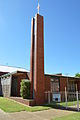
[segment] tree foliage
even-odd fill
[[[28,80],[22,80],[21,85],[20,91],[21,97],[23,97],[25,99],[29,99],[30,97],[30,81]]]
[[[76,73],[75,76],[75,77],[80,78],[80,73]]]

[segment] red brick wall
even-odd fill
[[[18,76],[18,96],[20,96],[20,92],[21,82],[22,79],[28,79],[27,73],[24,73]]]
[[[48,91],[50,91],[51,87],[50,80],[50,76],[46,76],[44,77],[45,83],[45,92]]]
[[[65,87],[67,86],[67,78],[63,77],[60,77],[60,91],[65,91]]]
[[[46,76],[44,77],[45,81],[45,91],[50,91],[51,89],[51,83],[50,85],[51,80],[51,76]],[[67,78],[63,77],[60,77],[60,91],[65,91],[65,86],[67,86]]]
[[[77,82],[77,88],[80,93],[80,80],[77,80],[76,84]]]
[[[33,86],[34,72],[34,46],[35,48],[34,41],[34,24],[35,26],[34,22],[34,18],[32,18],[31,27],[31,49],[30,62],[30,74],[31,88],[30,92],[31,94],[31,98],[33,98]]]
[[[27,72],[27,79],[30,80],[30,72]]]
[[[35,65],[34,63],[34,98],[36,102],[36,104],[39,104],[37,105],[44,103],[44,88],[45,90],[44,81],[44,29],[43,25],[44,27],[43,22],[43,16],[40,16],[38,13],[35,17],[35,55],[34,59],[35,57],[34,61]]]

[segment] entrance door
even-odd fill
[[[17,77],[12,77],[12,81],[11,94],[13,96],[18,96],[18,82]]]
[[[2,96],[2,86],[0,84],[0,96]]]

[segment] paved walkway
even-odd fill
[[[50,109],[50,110],[41,111],[35,112],[27,112],[25,111],[13,113],[6,113],[1,110],[0,111],[0,120],[51,120],[53,118],[60,117],[66,115],[68,115],[73,113],[75,112],[70,111],[58,110],[54,109]]]
[[[10,115],[6,113],[1,110],[0,111],[0,120],[14,120]]]

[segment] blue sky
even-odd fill
[[[40,0],[40,14],[44,16],[44,51],[45,61],[44,59],[45,64],[44,68],[46,73],[62,73],[64,74],[69,73],[69,75],[73,75],[78,72],[80,72],[80,0]],[[21,67],[25,68],[29,70],[30,68],[30,56],[31,36],[31,18],[34,17],[37,12],[37,0],[0,0],[0,65],[4,65]]]

